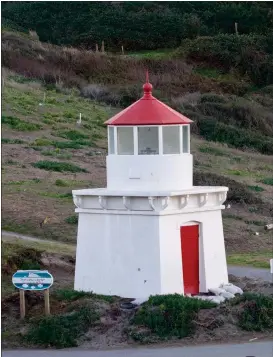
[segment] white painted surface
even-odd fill
[[[200,291],[207,292],[209,288],[213,288],[228,282],[228,278],[220,206],[211,211],[203,207],[203,212],[184,213],[180,212],[162,216],[158,211],[152,217],[145,211],[111,211],[107,209],[102,212],[96,210],[88,213],[84,208],[79,215],[79,221],[75,281],[75,290],[91,291],[100,294],[128,297],[141,298],[156,294],[183,293],[182,259],[180,235],[180,225],[200,224],[200,237],[199,241]]]
[[[174,191],[176,190],[191,189],[193,182],[193,162],[191,154],[182,154],[180,155],[138,155],[111,155],[107,156],[107,188],[110,190],[124,190],[125,188],[129,190],[144,190],[148,191],[161,190],[170,190]]]
[[[149,217],[133,215],[96,215],[81,213],[79,216],[79,226],[77,247],[75,281],[75,290],[92,291],[99,294],[112,295],[117,295],[125,297],[140,298],[146,297],[160,292],[160,261],[158,235],[158,217]]]

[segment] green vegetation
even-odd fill
[[[20,131],[36,131],[41,129],[43,127],[39,124],[28,122],[27,122],[16,117],[10,116],[2,116],[2,124],[5,124],[11,127],[12,129]]]
[[[98,315],[93,308],[83,307],[80,310],[64,315],[60,315],[45,317],[33,322],[32,326],[25,337],[26,341],[47,347],[49,346],[59,348],[77,347],[77,339],[83,334],[95,323],[99,316]]]
[[[227,260],[228,264],[232,265],[245,266],[250,266],[258,268],[264,268],[268,269],[269,267],[269,261],[272,257],[272,252],[268,251],[260,251],[262,252],[250,253],[234,253],[227,256]],[[260,226],[261,226],[263,222],[256,222]],[[248,222],[249,223],[255,224],[255,222]]]
[[[55,181],[55,185],[61,187],[65,187],[69,186],[69,183],[66,181],[62,179],[58,179]]]
[[[186,297],[177,294],[172,295],[151,296],[148,301],[138,310],[132,322],[136,325],[148,327],[151,331],[161,338],[169,338],[174,337],[181,338],[186,337],[193,333],[194,329],[193,320],[197,312],[201,309],[208,309],[216,306],[214,303]]]
[[[221,149],[207,146],[200,146],[199,149],[199,151],[204,153],[211,154],[217,156],[227,156],[228,154]]]
[[[264,190],[265,189],[257,185],[250,185],[247,187],[253,191],[258,192],[263,192]]]
[[[25,141],[18,139],[17,139],[1,138],[1,142],[4,144],[24,144],[25,142]]]
[[[246,293],[241,296],[237,298],[238,299],[232,303],[234,304],[243,303],[243,311],[239,315],[239,326],[243,329],[249,331],[263,331],[267,329],[272,331],[273,325],[273,300],[272,296],[265,296],[260,294],[252,293]]]
[[[239,22],[238,30],[240,34],[247,34],[254,33],[259,34],[266,33],[271,30],[270,4],[257,2],[252,3],[244,2],[240,3],[228,2],[173,2],[163,3],[135,2],[130,1],[114,4],[93,2],[69,3],[64,7],[58,2],[50,4],[35,2],[10,2],[3,3],[2,13],[5,23],[20,24],[20,28],[37,30],[40,40],[57,44],[80,45],[95,43],[90,39],[96,39],[97,43],[107,39],[107,47],[120,51],[120,46],[124,44],[125,50],[132,51],[165,48],[166,44],[171,48],[178,46],[182,39],[188,38],[192,40],[198,36],[213,36],[217,34],[234,33],[234,23]],[[226,51],[224,47],[222,52],[220,52],[221,58]],[[123,27],[120,26],[120,19],[123,19]],[[209,50],[209,43],[205,43]],[[92,29],[88,24],[92,23]],[[146,35],[149,28],[149,36]],[[54,27],[54,32],[50,31]]]
[[[36,168],[43,169],[48,171],[67,172],[88,172],[87,170],[79,167],[73,164],[64,162],[46,161],[38,161],[40,162],[33,163],[32,166]]]
[[[57,136],[74,141],[76,141],[80,139],[87,139],[89,136],[80,132],[81,131],[73,130],[60,130],[51,134]]]
[[[114,302],[114,297],[110,296],[100,295],[81,291],[78,291],[66,289],[58,289],[58,290],[54,292],[54,296],[57,300],[62,301],[75,301],[83,298],[87,298],[97,300],[102,300],[110,303]]]
[[[72,154],[67,153],[63,153],[58,149],[54,149],[56,150],[49,150],[41,151],[41,153],[42,155],[55,157],[61,159],[68,160],[72,158]]]
[[[71,224],[78,224],[78,217],[77,215],[74,215],[67,217],[65,220],[66,223]]]
[[[273,178],[264,178],[266,179],[261,180],[261,182],[267,185],[272,185],[273,187]]]

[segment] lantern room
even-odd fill
[[[144,93],[142,98],[106,122],[108,126],[108,146],[107,169],[107,187],[111,189],[118,189],[126,187],[138,190],[148,190],[152,188],[162,189],[162,187],[169,189],[176,189],[187,188],[192,187],[192,156],[190,153],[190,124],[192,121],[180,113],[177,112],[155,98],[152,94],[152,85],[150,84],[147,76],[146,82],[143,86]]]

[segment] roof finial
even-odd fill
[[[144,94],[144,98],[152,98],[152,91],[153,87],[151,83],[150,85],[149,78],[149,73],[147,69],[146,72],[146,82],[143,86]]]

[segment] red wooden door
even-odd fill
[[[190,226],[182,226],[180,230],[181,241],[182,259],[182,264],[184,287],[184,293],[197,294],[199,293],[199,225],[192,225]]]

